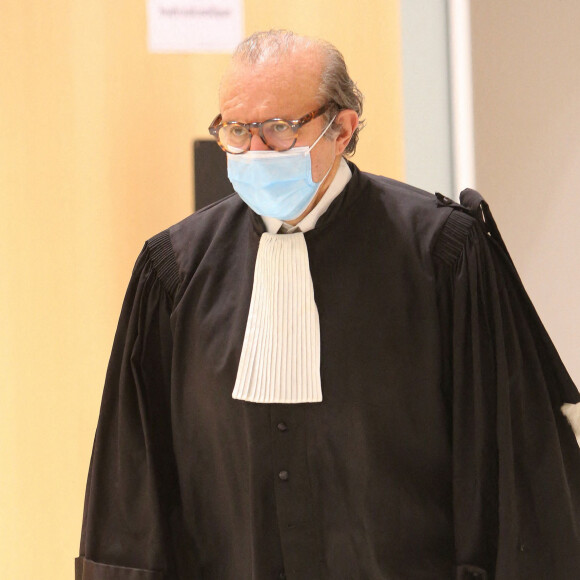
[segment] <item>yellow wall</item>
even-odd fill
[[[12,580],[62,580],[73,576],[73,558],[77,554],[86,474],[107,361],[124,290],[136,255],[145,239],[191,212],[191,143],[194,138],[206,135],[206,127],[217,111],[217,86],[228,59],[226,55],[153,55],[147,53],[144,1],[3,0],[0,18],[0,264],[0,577]],[[364,7],[345,0],[273,2],[246,1],[246,32],[279,26],[329,39],[343,51],[354,77],[367,96],[367,122],[355,161],[363,168],[401,179],[403,163],[399,21],[398,0],[366,0]]]

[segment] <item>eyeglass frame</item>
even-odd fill
[[[270,149],[276,151],[288,151],[294,147],[298,138],[297,133],[300,128],[309,122],[326,112],[331,106],[336,104],[332,101],[329,101],[320,108],[310,112],[298,119],[291,120],[280,118],[273,118],[265,120],[261,122],[245,123],[234,121],[223,122],[221,112],[216,116],[208,128],[209,133],[215,138],[218,144],[225,152],[235,155],[247,153],[250,149],[251,145],[251,138],[255,134],[251,129],[257,129],[259,136],[264,144]],[[263,133],[263,125],[275,121],[281,121],[288,124],[295,136],[294,140],[290,146],[284,149],[276,148],[267,143]],[[247,129],[250,135],[247,149],[237,152],[228,151],[219,139],[219,130],[229,125],[237,125]]]

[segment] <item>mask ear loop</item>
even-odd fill
[[[334,121],[338,114],[337,112],[333,117],[320,135],[315,141],[308,149],[305,153],[310,153],[310,152],[322,138]]]
[[[304,154],[310,154],[310,152],[313,148],[320,140],[332,124],[334,121],[338,113],[335,114],[321,134],[316,140],[308,149]],[[334,160],[333,159],[328,170],[319,182],[314,182],[318,184],[317,192],[320,187],[331,171],[334,164]]]

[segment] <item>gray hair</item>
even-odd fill
[[[234,53],[233,58],[249,64],[257,64],[269,61],[277,61],[300,50],[312,47],[319,50],[324,62],[318,94],[321,104],[330,103],[335,104],[324,113],[327,123],[342,109],[352,109],[358,114],[359,123],[343,153],[348,156],[355,153],[360,131],[364,126],[365,122],[361,119],[363,108],[363,95],[349,75],[345,61],[343,56],[335,46],[325,40],[301,36],[287,30],[271,30],[254,33],[239,44]],[[341,125],[335,122],[324,136],[331,139],[340,133]]]

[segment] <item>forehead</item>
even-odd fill
[[[234,62],[222,80],[220,91],[220,111],[225,121],[254,122],[276,117],[292,119],[304,115],[320,105],[317,98],[322,70],[320,59],[311,54],[301,54],[288,58],[256,64]]]

